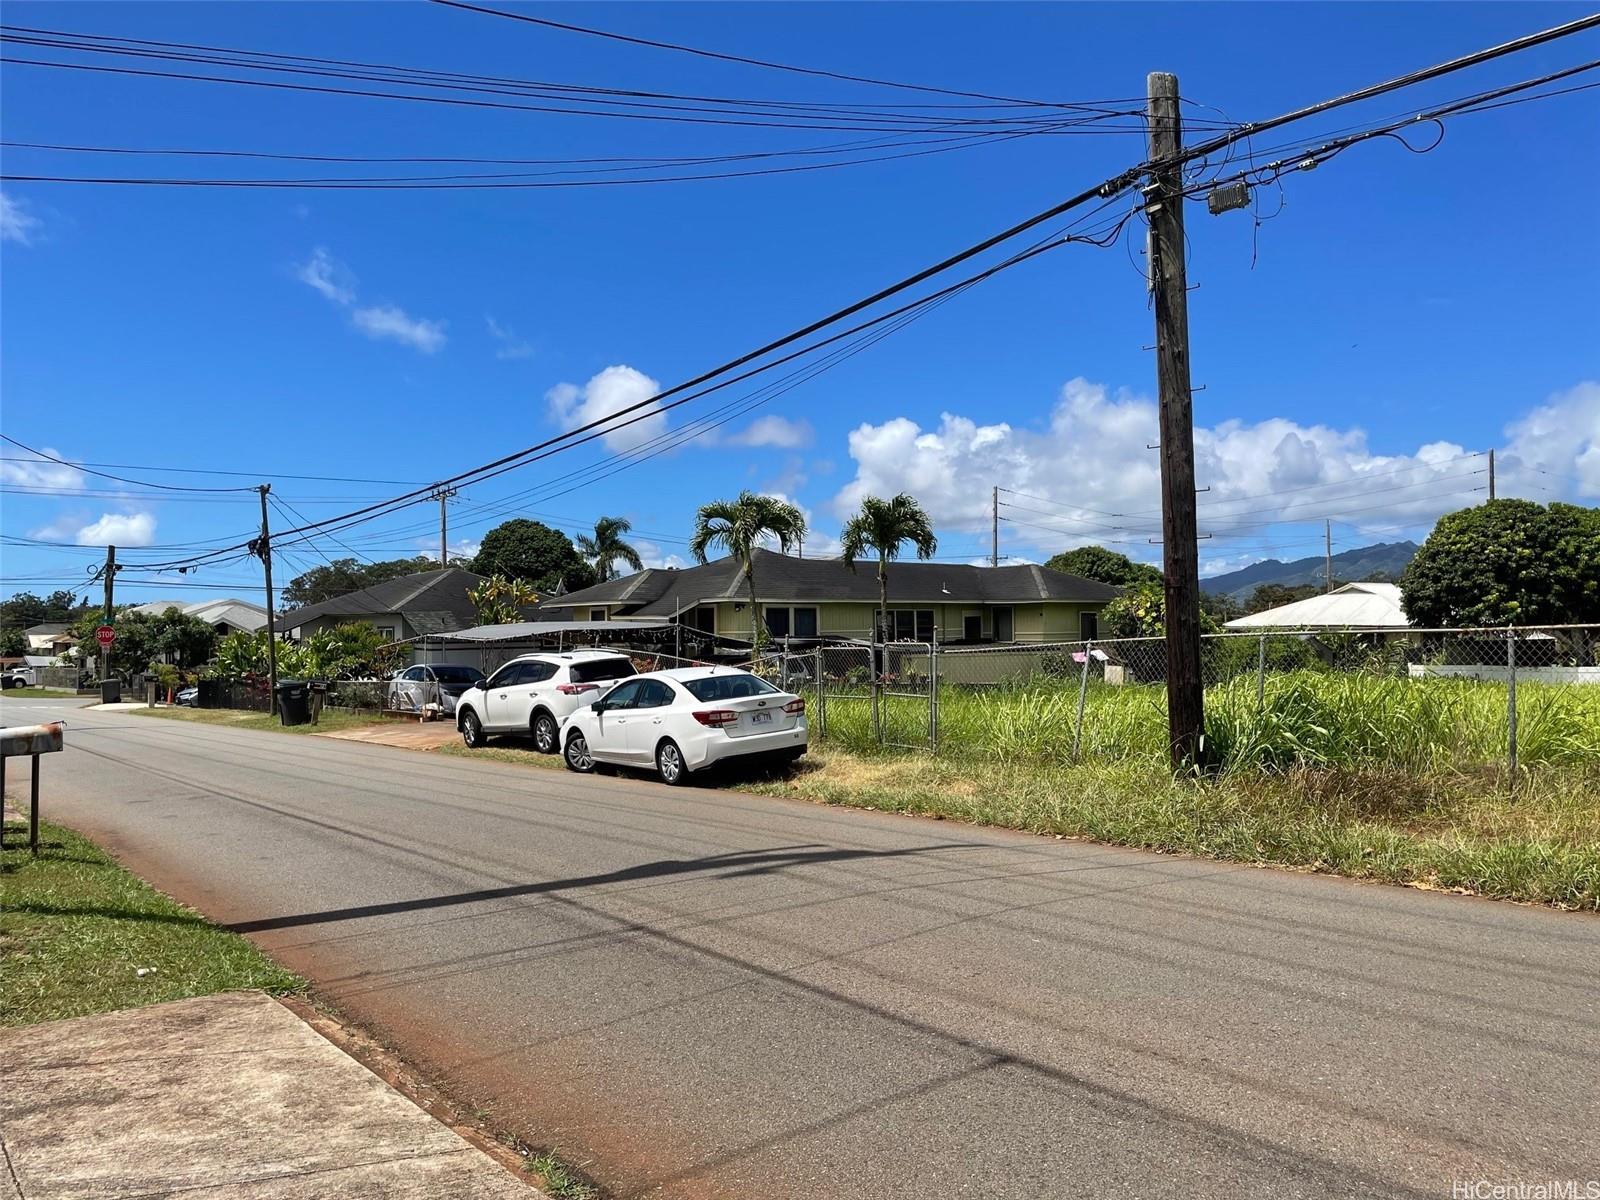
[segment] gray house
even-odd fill
[[[282,635],[297,641],[315,632],[351,622],[369,622],[389,640],[402,641],[430,634],[450,633],[476,625],[476,610],[468,594],[483,581],[483,577],[461,568],[453,567],[403,576],[286,613],[275,624]]]
[[[1115,587],[1036,565],[988,567],[954,563],[899,561],[889,563],[889,639],[908,641],[937,640],[945,644],[1056,642],[1097,637],[1099,610],[1121,593]],[[692,569],[649,569],[546,601],[538,609],[537,620],[603,620],[674,621],[722,637],[750,640],[753,622],[740,563],[730,556]],[[872,632],[879,595],[876,561],[860,560],[853,571],[840,559],[796,557],[758,549],[754,555],[757,590],[769,634],[781,638],[868,638]]]

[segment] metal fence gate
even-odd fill
[[[878,745],[917,750],[932,750],[937,745],[937,646],[932,643],[896,642],[880,644],[855,643],[820,647],[813,654],[814,666],[805,674],[814,680],[814,721],[821,736],[856,744],[870,741]]]

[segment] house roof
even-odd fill
[[[352,619],[398,614],[423,633],[440,633],[470,627],[476,623],[476,610],[467,593],[478,586],[483,577],[462,568],[450,567],[406,575],[292,611],[278,620],[278,627],[288,632],[319,619],[330,618]]]
[[[71,628],[71,622],[45,622],[24,629],[25,636],[42,636],[63,633]]]
[[[253,632],[265,626],[267,613],[264,607],[247,601],[231,597],[202,601],[158,601],[137,606],[130,611],[158,616],[173,608],[213,625],[224,622],[237,628]]]
[[[1120,594],[1118,588],[1037,565],[986,567],[964,564],[899,561],[887,564],[891,603],[1023,604],[1042,601],[1105,603]],[[671,617],[678,606],[686,609],[700,602],[745,598],[746,587],[738,560],[729,556],[701,566],[679,570],[648,570],[560,597],[560,603],[541,610],[541,615],[602,604],[630,606],[630,617]],[[826,602],[876,602],[879,597],[876,562],[859,559],[853,571],[841,559],[796,557],[759,549],[753,555],[758,593],[761,603]]]
[[[1227,622],[1225,628],[1240,630],[1277,628],[1376,629],[1403,628],[1410,623],[1404,611],[1398,585],[1378,582],[1356,582],[1344,585],[1330,592],[1255,613]]]

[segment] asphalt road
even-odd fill
[[[46,813],[97,836],[159,885],[255,938],[410,1056],[537,1144],[554,1144],[620,1195],[779,1197],[1450,1197],[1452,1183],[1600,1179],[1600,922],[1595,917],[698,789],[589,778],[343,742],[191,725],[93,710],[68,714],[68,751],[45,762]],[[6,725],[61,714],[57,702],[0,701]]]

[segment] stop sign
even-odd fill
[[[104,648],[109,648],[114,642],[116,635],[114,628],[109,625],[100,625],[96,631],[96,639],[100,646]]]

